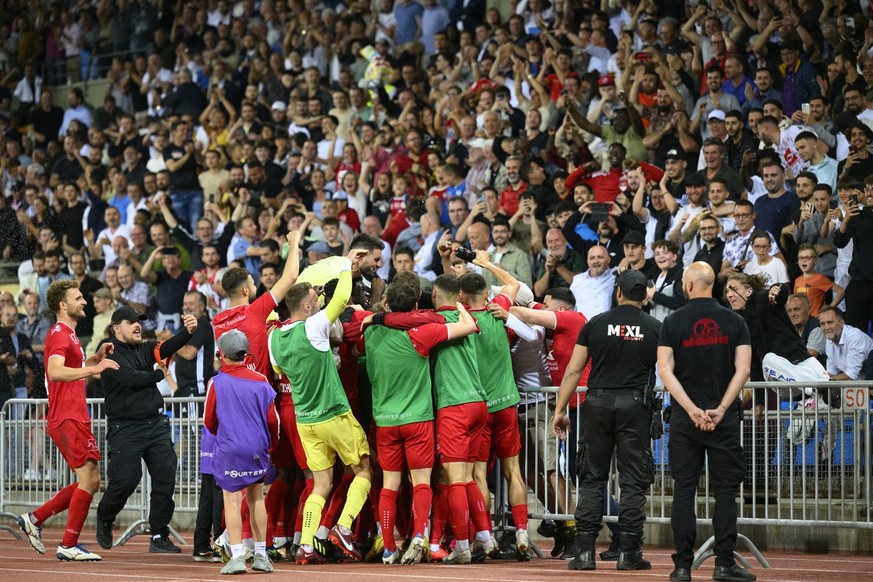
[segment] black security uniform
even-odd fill
[[[671,519],[676,551],[672,557],[676,568],[690,569],[693,560],[696,531],[695,497],[704,462],[704,451],[708,458],[710,486],[716,504],[712,520],[715,536],[716,566],[730,567],[735,565],[733,555],[737,537],[737,511],[735,499],[746,470],[740,439],[740,408],[738,400],[728,409],[712,433],[699,430],[681,406],[673,406],[670,429],[669,452],[670,469],[675,483]],[[694,298],[684,307],[668,315],[661,327],[660,345],[672,348],[675,375],[694,404],[704,410],[718,408],[735,372],[735,353],[738,346],[751,344],[749,331],[743,318],[710,298]]]
[[[156,384],[164,378],[162,371],[154,368],[156,341],[129,344],[113,338],[114,352],[108,357],[119,364],[119,370],[104,370],[102,377],[105,393],[105,410],[108,421],[108,483],[97,509],[97,519],[111,525],[142,478],[141,462],[145,461],[151,480],[149,523],[152,536],[167,537],[175,506],[173,498],[177,460],[171,436],[169,419],[164,413],[164,400]],[[162,360],[173,354],[188,342],[191,336],[184,327],[180,332],[160,345],[159,352]]]
[[[653,483],[654,467],[649,436],[652,414],[652,399],[660,322],[634,305],[621,305],[591,319],[581,330],[577,344],[588,348],[591,362],[588,391],[583,407],[582,440],[579,447],[584,447],[586,461],[580,471],[581,480],[575,517],[580,539],[589,538],[592,545],[600,529],[603,510],[602,503],[614,450],[616,455],[621,493],[618,518],[622,551],[635,551],[639,549],[645,518],[645,490]]]

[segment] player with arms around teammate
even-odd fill
[[[268,340],[270,361],[277,369],[285,374],[290,382],[299,434],[314,481],[313,489],[304,506],[304,522],[300,546],[295,557],[297,564],[320,564],[326,559],[313,548],[313,540],[326,500],[332,489],[333,467],[338,454],[343,464],[351,467],[355,476],[348,490],[346,503],[337,524],[329,532],[328,539],[351,559],[360,560],[362,556],[352,543],[351,525],[366,501],[370,488],[369,446],[362,428],[352,414],[336,366],[330,344],[331,327],[345,308],[352,291],[352,272],[369,251],[360,249],[352,251],[342,267],[333,297],[324,310],[320,310],[317,293],[308,282],[296,284],[287,293],[286,300],[291,316],[287,323],[273,330]]]
[[[383,470],[383,487],[378,501],[385,546],[383,563],[400,562],[400,553],[394,538],[397,497],[404,465],[409,469],[413,488],[412,497],[414,521],[412,542],[401,560],[406,564],[415,564],[421,559],[426,543],[425,530],[432,503],[431,473],[434,462],[434,420],[429,355],[432,348],[441,342],[470,335],[476,331],[476,321],[458,302],[458,323],[428,323],[404,331],[383,326],[371,326],[365,331],[364,342],[367,354],[367,371],[372,384],[373,413],[380,464]],[[415,310],[420,296],[420,283],[416,274],[399,272],[387,291],[387,303],[391,312],[410,312]]]
[[[38,553],[45,554],[45,548],[41,540],[41,524],[50,517],[65,510],[69,510],[64,536],[57,550],[56,557],[64,561],[96,561],[102,558],[78,544],[78,539],[89,509],[93,494],[100,489],[100,478],[97,464],[101,458],[91,427],[91,421],[85,398],[85,378],[99,374],[108,369],[118,369],[118,364],[106,358],[113,348],[111,344],[104,344],[96,354],[87,360],[75,332],[78,321],[85,317],[86,302],[76,280],[61,280],[51,284],[46,293],[47,305],[56,316],[57,322],[49,331],[45,341],[45,368],[48,391],[47,431],[68,464],[76,474],[77,482],[63,488],[47,502],[33,512],[22,515],[17,519],[30,544]]]
[[[669,446],[670,469],[675,481],[671,521],[676,551],[672,556],[675,568],[670,575],[670,581],[690,581],[696,534],[695,498],[706,453],[708,459],[710,485],[715,501],[713,523],[715,538],[714,552],[716,557],[713,579],[720,581],[754,581],[757,577],[735,563],[733,555],[737,538],[737,512],[735,499],[746,470],[740,439],[740,412],[739,393],[749,377],[752,351],[750,334],[743,317],[721,306],[712,296],[715,275],[708,263],[694,262],[683,273],[683,289],[689,300],[687,305],[668,315],[662,324],[658,350],[658,371],[673,401]]]
[[[654,473],[650,436],[658,341],[661,324],[656,319],[640,310],[647,294],[647,279],[639,270],[628,270],[619,275],[617,290],[618,307],[589,319],[582,329],[560,388],[553,425],[556,435],[565,440],[570,423],[565,410],[577,387],[578,380],[590,357],[592,364],[586,400],[582,405],[584,419],[579,447],[583,450],[583,463],[575,519],[578,530],[576,541],[578,553],[567,567],[572,570],[595,570],[594,546],[602,521],[602,504],[614,451],[617,459],[622,494],[618,513],[620,553],[617,564],[617,570],[649,570],[652,565],[642,557],[641,542],[645,517],[646,489],[653,483]]]

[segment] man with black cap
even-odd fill
[[[647,279],[656,280],[660,272],[653,259],[647,259],[645,256],[646,247],[644,234],[637,231],[629,231],[622,240],[623,245],[624,257],[618,266],[618,272],[622,273],[628,270],[633,270],[640,271]]]
[[[780,54],[782,62],[779,69],[784,81],[782,90],[784,111],[785,115],[790,116],[813,96],[820,94],[820,88],[817,81],[817,73],[815,67],[810,64],[802,54],[800,42],[793,38],[786,38],[780,44]]]
[[[707,207],[705,193],[705,178],[701,172],[697,172],[686,177],[685,184],[685,192],[688,202],[675,214],[673,222],[673,229],[669,234],[668,238],[678,245],[683,246],[683,251],[687,254],[692,247],[694,236],[697,232],[700,220]],[[696,247],[686,259],[686,267],[696,252]]]
[[[96,538],[101,547],[109,550],[112,546],[112,524],[141,479],[141,461],[146,463],[152,483],[149,518],[151,537],[149,548],[150,553],[179,553],[180,549],[168,539],[169,525],[175,507],[173,498],[177,460],[171,437],[169,418],[165,415],[163,398],[156,384],[168,375],[167,360],[187,343],[198,326],[194,315],[182,315],[183,329],[165,342],[143,341],[141,323],[146,317],[125,304],[114,312],[111,321],[113,351],[110,358],[118,363],[119,369],[103,371],[102,377],[105,393],[105,411],[108,421],[107,441],[109,450],[108,483],[97,509]]]
[[[629,270],[619,275],[617,289],[618,307],[592,318],[583,327],[562,381],[553,422],[553,430],[562,440],[567,438],[570,425],[565,409],[589,358],[592,362],[587,397],[583,404],[581,430],[579,446],[584,458],[579,467],[581,480],[575,516],[578,531],[576,541],[579,552],[567,567],[572,570],[595,570],[594,545],[601,526],[603,510],[602,505],[614,450],[619,471],[622,491],[618,515],[620,551],[617,570],[649,570],[652,565],[642,557],[641,545],[645,515],[645,492],[654,479],[650,434],[660,322],[640,310],[647,293],[647,278],[639,271]]]
[[[687,160],[684,152],[677,149],[669,149],[665,155],[664,162],[665,172],[660,184],[662,190],[670,193],[674,198],[679,199],[684,195],[687,164]]]

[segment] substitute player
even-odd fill
[[[330,344],[331,327],[345,307],[351,294],[353,269],[367,254],[367,250],[353,250],[343,265],[334,295],[324,310],[320,310],[317,293],[309,283],[298,283],[288,291],[286,299],[291,315],[290,322],[272,331],[268,341],[270,362],[287,376],[291,386],[299,434],[313,478],[313,489],[304,506],[304,521],[301,543],[294,559],[299,564],[324,563],[325,558],[314,549],[313,540],[326,500],[332,489],[333,467],[338,454],[343,463],[351,467],[355,476],[348,489],[347,500],[337,524],[329,532],[328,539],[351,559],[359,560],[363,558],[353,544],[351,526],[366,501],[370,488],[369,446],[362,428],[352,414],[336,366]]]
[[[118,363],[105,358],[113,349],[112,344],[104,344],[96,354],[87,360],[75,332],[76,323],[84,317],[86,302],[76,280],[61,280],[51,284],[46,293],[47,305],[56,316],[57,322],[48,333],[45,342],[45,368],[48,391],[47,431],[69,466],[76,474],[77,482],[63,488],[47,502],[33,512],[22,515],[17,519],[30,544],[38,553],[45,554],[45,548],[41,540],[41,524],[50,517],[65,510],[69,510],[63,538],[56,552],[57,559],[64,561],[99,561],[102,557],[77,544],[78,539],[89,509],[93,494],[100,489],[100,478],[97,464],[101,457],[91,429],[91,421],[85,398],[85,378],[97,375],[108,369],[118,369]]]
[[[414,522],[411,545],[402,557],[402,563],[411,564],[420,561],[425,545],[425,530],[432,503],[431,473],[434,462],[434,420],[429,357],[432,348],[444,341],[467,336],[477,331],[476,321],[458,302],[459,319],[457,323],[429,323],[407,330],[398,330],[380,326],[372,326],[366,330],[363,343],[367,353],[367,369],[372,385],[373,419],[377,426],[376,437],[380,464],[383,470],[383,486],[378,502],[385,548],[383,555],[383,563],[395,563],[401,560],[394,536],[398,492],[404,467],[409,470],[413,487],[412,498]],[[420,294],[420,284],[416,274],[406,278],[402,272],[387,289],[387,303],[392,312],[409,312],[416,309]]]

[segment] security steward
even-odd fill
[[[627,270],[619,276],[616,289],[618,306],[589,320],[582,329],[561,385],[553,425],[554,432],[565,440],[570,425],[565,409],[590,356],[592,363],[587,396],[583,406],[579,449],[585,453],[580,468],[580,486],[575,515],[578,553],[567,567],[572,570],[595,570],[594,545],[601,527],[603,509],[602,505],[614,450],[619,473],[621,495],[618,516],[620,550],[617,570],[649,570],[652,564],[642,557],[641,543],[645,518],[645,492],[654,480],[654,466],[651,449],[650,428],[652,424],[656,359],[661,323],[640,308],[646,298],[647,278],[641,271]]]
[[[667,316],[662,324],[658,354],[658,371],[673,401],[669,445],[669,460],[674,482],[671,522],[676,552],[672,556],[675,568],[670,575],[670,581],[690,581],[697,527],[695,508],[695,499],[705,454],[708,459],[710,486],[715,502],[713,518],[715,563],[713,581],[754,581],[757,577],[735,563],[733,555],[737,538],[737,511],[735,499],[746,470],[740,439],[741,406],[737,397],[749,377],[752,351],[749,330],[742,316],[720,305],[711,295],[716,274],[708,263],[694,262],[683,273],[683,289],[690,302],[685,306]]]
[[[177,460],[171,437],[169,418],[164,413],[164,401],[156,384],[167,376],[167,359],[186,344],[197,327],[197,319],[191,315],[182,316],[183,330],[162,343],[143,341],[141,321],[146,318],[130,306],[122,306],[113,313],[111,320],[114,350],[111,358],[119,364],[119,369],[102,373],[105,390],[105,410],[108,421],[108,484],[97,509],[96,538],[101,547],[109,550],[112,546],[112,524],[130,496],[135,490],[142,477],[141,462],[145,461],[152,483],[149,520],[151,537],[149,548],[150,553],[179,553],[180,549],[168,539],[169,525],[175,506],[173,498]]]

